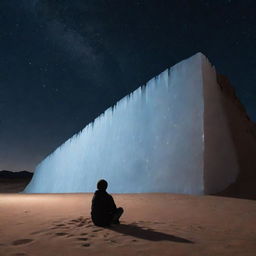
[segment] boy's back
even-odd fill
[[[108,185],[106,181],[104,180],[100,180],[97,185],[98,190],[95,191],[92,201],[91,209],[91,213],[92,221],[93,221],[95,225],[102,226],[106,226],[111,224],[112,223],[119,223],[119,219],[123,212],[123,208],[117,208],[114,201],[112,196],[106,192],[107,187]]]
[[[93,221],[97,224],[101,224],[102,225],[106,224],[106,225],[110,223],[112,215],[116,209],[116,206],[113,199],[111,195],[109,195],[106,191],[102,190],[97,190],[94,195],[92,201],[91,213]]]

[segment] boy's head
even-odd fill
[[[107,189],[108,185],[107,181],[103,179],[102,179],[98,181],[97,185],[97,189],[100,190],[104,190],[105,191]]]

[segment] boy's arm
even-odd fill
[[[109,201],[109,210],[112,211],[116,210],[116,208],[117,208],[113,198],[110,194]]]

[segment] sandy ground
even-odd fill
[[[93,225],[90,219],[90,207],[92,194],[0,194],[0,256],[14,255],[18,256],[63,255],[148,255],[187,255],[204,256],[211,255],[215,256],[222,255],[256,256],[256,201],[208,196],[196,196],[165,194],[133,194],[113,195],[117,205],[124,208],[125,212],[121,219],[121,224],[106,228],[100,228]]]

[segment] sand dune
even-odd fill
[[[255,255],[256,249],[256,201],[208,196],[195,196],[164,194],[132,194],[114,195],[117,205],[124,207],[125,212],[121,220],[121,225],[114,225],[108,228],[102,228],[94,226],[90,218],[90,202],[93,194],[0,194],[0,256],[14,255],[18,256],[41,255],[153,255],[242,255]]]

